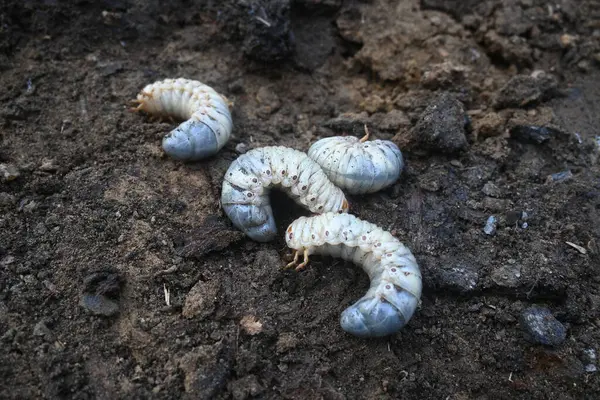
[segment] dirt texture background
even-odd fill
[[[600,384],[593,355],[600,351],[600,132],[600,2],[591,0],[402,0],[344,1],[340,0],[206,1],[106,0],[102,1],[3,0],[0,10],[0,398],[321,399],[598,399]],[[424,275],[422,304],[409,324],[394,337],[372,340],[353,338],[339,328],[339,313],[364,293],[369,281],[359,267],[330,258],[315,257],[303,273],[280,270],[290,260],[283,236],[268,245],[252,242],[234,229],[219,207],[220,186],[226,167],[245,149],[278,144],[305,150],[318,138],[342,133],[360,135],[366,122],[375,138],[392,139],[402,148],[407,165],[398,183],[378,194],[350,197],[352,213],[390,230],[414,252]],[[234,136],[215,158],[185,165],[162,156],[160,138],[176,125],[128,112],[128,102],[148,83],[177,76],[200,80],[233,100]],[[551,348],[526,340],[518,318],[531,305],[546,306],[567,329],[566,341]],[[305,211],[274,192],[276,218],[281,231]],[[483,233],[487,218],[496,216],[495,232]]]

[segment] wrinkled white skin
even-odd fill
[[[286,240],[288,247],[301,252],[308,249],[308,254],[329,255],[351,261],[361,266],[371,280],[370,288],[364,296],[341,313],[341,327],[347,332],[360,337],[379,337],[394,334],[410,320],[417,307],[422,291],[421,272],[411,251],[388,232],[373,224],[349,214],[326,213],[309,218],[302,217],[293,222],[286,231]]]
[[[159,117],[170,117],[180,120],[186,120],[163,138],[163,148],[166,154],[175,159],[186,161],[196,161],[216,154],[225,144],[229,140],[232,129],[232,120],[227,100],[210,87],[197,81],[180,78],[176,79],[168,79],[148,85],[138,94],[137,101],[140,105],[137,109]]]
[[[242,155],[231,164],[224,177],[221,198],[222,208],[235,226],[254,240],[261,242],[272,241],[277,234],[269,197],[270,187],[279,187],[299,204],[316,214],[330,211],[347,212],[348,206],[344,193],[331,183],[319,166],[304,153],[293,149],[278,146],[254,149]]]
[[[351,194],[373,193],[391,185],[398,180],[404,165],[401,151],[393,142],[384,140],[377,140],[361,142],[356,136],[336,136],[319,140],[311,146],[308,152],[308,156],[320,165],[331,181],[339,187]]]

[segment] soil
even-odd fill
[[[171,1],[121,0],[88,1],[4,0],[0,6],[0,398],[110,398],[452,399],[598,399],[600,383],[592,354],[600,352],[600,137],[600,2],[592,0],[422,0]],[[235,230],[218,206],[222,175],[240,149],[280,144],[302,150],[321,137],[344,133],[359,135],[367,122],[374,137],[400,143],[407,165],[398,183],[378,194],[350,197],[351,212],[391,231],[413,251],[423,272],[423,301],[410,323],[394,337],[366,340],[342,332],[338,315],[365,292],[369,281],[359,267],[335,259],[314,257],[305,272],[281,271],[290,258],[283,236],[273,243],[257,244]],[[177,76],[200,80],[233,100],[234,137],[214,158],[187,165],[167,158],[160,152],[161,137],[176,125],[128,112],[128,103],[146,83]],[[522,311],[531,305],[547,306],[568,331],[563,344],[551,348],[527,341],[518,322]],[[464,105],[466,130],[453,119],[452,134],[467,135],[458,147],[448,137],[425,148],[419,145],[431,128],[443,136],[446,117],[421,122],[422,116],[435,112],[440,96]],[[280,231],[305,211],[274,192],[274,206]],[[499,221],[492,236],[482,230],[492,214]]]

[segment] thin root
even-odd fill
[[[367,125],[365,123],[364,128],[365,132],[365,136],[364,137],[360,139],[360,143],[363,143],[368,140],[370,135]]]

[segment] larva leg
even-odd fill
[[[300,252],[298,250],[294,250],[294,257],[293,261],[288,264],[284,267],[284,269],[288,269],[296,265],[299,259]]]
[[[309,250],[305,248],[303,252],[303,262],[296,267],[295,269],[296,271],[300,271],[305,268],[305,267],[309,262]],[[297,253],[298,255],[298,252]]]
[[[367,126],[365,123],[364,128],[365,132],[365,136],[360,139],[359,142],[362,143],[366,142],[369,138],[370,134]]]

